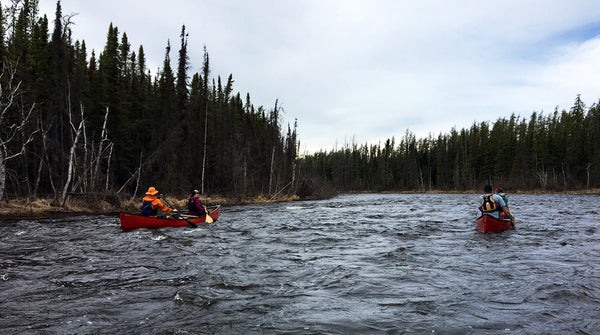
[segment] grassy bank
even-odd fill
[[[32,201],[28,199],[3,200],[0,204],[0,219],[35,219],[79,215],[116,215],[120,212],[140,212],[141,199],[122,199],[112,196],[85,195],[87,196],[71,197],[63,206],[56,204],[50,199],[39,199]],[[263,204],[267,203],[296,201],[300,199],[296,196],[281,195],[274,197],[259,196],[254,198],[238,198],[234,199],[221,196],[201,197],[202,203],[208,206],[215,205],[224,205]],[[187,198],[171,197],[166,199],[172,206],[180,210],[186,210],[187,204]]]

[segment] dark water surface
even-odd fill
[[[0,334],[432,334],[600,334],[600,196],[591,195],[509,195],[511,208],[517,219],[517,230],[495,234],[480,234],[474,229],[477,195],[369,195],[343,195],[331,200],[223,208],[219,222],[209,226],[121,232],[118,217],[90,216],[51,220],[4,222],[0,223]]]

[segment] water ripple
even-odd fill
[[[149,334],[202,334],[207,333],[280,334],[386,334],[415,333],[471,334],[600,333],[600,285],[598,211],[586,205],[599,199],[593,195],[510,195],[511,210],[517,218],[517,230],[494,234],[481,234],[474,230],[477,195],[417,194],[413,195],[369,194],[340,196],[331,200],[278,204],[226,207],[219,222],[196,229],[182,228],[121,232],[116,216],[87,216],[63,219],[5,222],[0,225],[0,331],[4,334],[40,333]],[[547,202],[562,204],[541,210],[539,204]]]

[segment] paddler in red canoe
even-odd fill
[[[199,198],[200,197],[200,193],[198,190],[194,189],[191,194],[191,195],[188,199],[188,215],[202,216],[206,215],[208,212],[206,206],[204,206]]]
[[[154,187],[149,187],[148,192],[147,190],[146,195],[143,199],[142,208],[142,214],[146,216],[154,216],[165,217],[165,214],[158,214],[158,211],[165,212],[177,212],[177,210],[170,208],[162,203],[160,199],[161,195],[160,195],[158,190]]]
[[[501,220],[501,213],[505,214],[508,219],[514,227],[515,221],[503,198],[499,195],[492,192],[492,186],[488,184],[484,185],[484,190],[485,194],[481,196],[480,195],[481,205],[479,208],[483,215],[488,215],[498,220]]]

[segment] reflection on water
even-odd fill
[[[117,217],[79,217],[55,220],[4,222],[0,225],[0,331],[4,334],[41,333],[73,334],[220,333],[296,333],[300,334],[405,333],[503,334],[508,333],[599,333],[600,286],[598,210],[588,204],[598,202],[597,195],[510,195],[511,210],[517,218],[517,230],[494,234],[480,234],[474,228],[478,195],[387,195],[342,195],[331,200],[223,208],[220,220],[211,226],[121,232]]]

